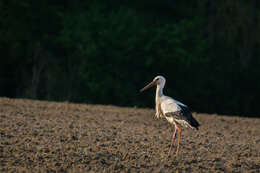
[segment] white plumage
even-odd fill
[[[164,117],[168,120],[167,121],[175,126],[175,129],[173,133],[172,141],[170,149],[168,153],[168,155],[170,154],[172,147],[173,143],[174,143],[177,131],[178,131],[179,135],[178,136],[178,141],[177,150],[176,154],[178,154],[179,146],[181,135],[181,129],[177,125],[181,125],[185,127],[189,127],[193,129],[198,129],[199,125],[199,124],[193,116],[186,105],[170,97],[163,94],[163,89],[165,85],[166,81],[164,77],[162,76],[158,76],[153,79],[154,80],[142,89],[140,90],[141,92],[147,89],[152,86],[157,85],[156,91],[155,104],[156,102],[155,108],[156,112],[155,114],[157,118]]]
[[[160,98],[161,102],[160,100],[161,104],[161,108],[163,112],[163,114],[170,113],[168,112],[173,112],[180,111],[181,109],[178,105],[176,100],[173,99],[167,96],[163,96]]]

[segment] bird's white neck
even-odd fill
[[[163,116],[160,106],[160,99],[163,95],[163,89],[164,85],[157,85],[156,92],[155,100],[156,106],[155,104],[156,113],[156,117],[159,118],[159,117],[163,117]]]
[[[156,101],[158,104],[159,98],[163,96],[163,91],[164,85],[159,85],[161,84],[157,85],[156,92]]]

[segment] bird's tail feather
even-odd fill
[[[196,129],[197,130],[198,130],[200,125],[198,121],[194,118],[192,116],[190,123],[190,125]]]

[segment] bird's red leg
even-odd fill
[[[178,155],[179,147],[181,136],[182,131],[181,128],[180,128],[176,125],[178,132],[178,137],[177,146],[177,150],[176,155]]]
[[[177,129],[175,124],[175,128],[173,133],[171,145],[168,153],[168,157],[170,155],[172,148],[173,145],[176,137],[176,133]]]

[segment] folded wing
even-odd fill
[[[191,112],[187,106],[180,102],[171,98],[166,96],[162,101],[161,103],[161,107],[166,119],[170,122],[172,122],[174,121],[184,126],[189,126],[189,127],[198,129],[199,125],[198,121],[193,117]]]

